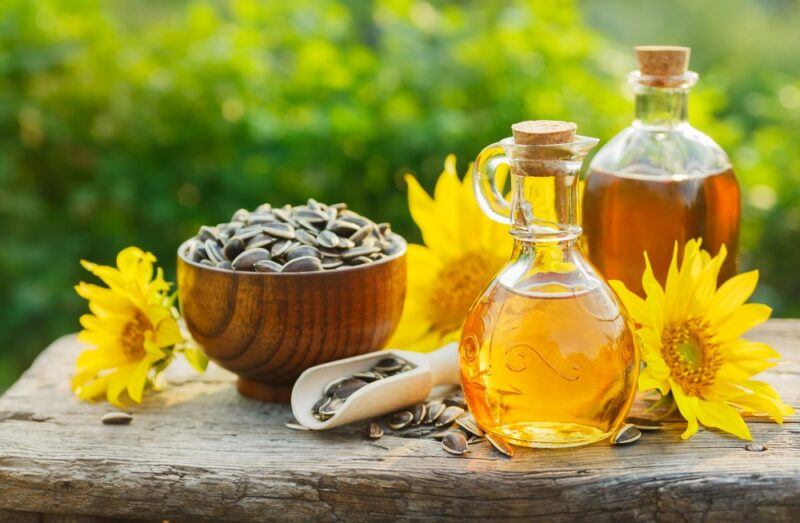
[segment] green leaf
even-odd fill
[[[199,373],[203,373],[206,371],[209,361],[207,356],[197,347],[187,347],[181,351],[189,364]]]

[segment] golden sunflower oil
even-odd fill
[[[468,405],[480,427],[517,445],[536,447],[568,447],[591,443],[608,437],[622,424],[633,400],[639,369],[638,350],[624,309],[603,278],[585,258],[579,246],[581,227],[576,223],[578,176],[583,159],[598,140],[575,135],[575,125],[567,122],[535,121],[512,125],[514,136],[484,149],[475,162],[474,176],[477,197],[482,209],[492,218],[510,223],[514,246],[511,258],[472,306],[463,325],[459,353],[461,380]],[[495,181],[495,171],[506,164],[511,169],[511,202],[505,200]]]

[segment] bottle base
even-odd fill
[[[570,423],[537,422],[517,423],[495,427],[487,432],[501,436],[513,445],[537,448],[563,448],[587,445],[608,438],[611,434],[592,426]]]

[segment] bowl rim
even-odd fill
[[[286,278],[297,277],[321,277],[365,270],[393,262],[407,255],[408,243],[401,235],[395,233],[402,241],[402,249],[396,253],[368,264],[338,268],[334,270],[328,270],[301,272],[270,272],[238,271],[231,269],[207,266],[188,259],[184,254],[189,244],[195,238],[192,237],[181,243],[177,251],[178,259],[183,262],[191,266],[201,269],[226,274],[256,277],[266,276],[271,277],[282,277]]]

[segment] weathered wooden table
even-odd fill
[[[171,384],[164,392],[147,395],[130,426],[108,426],[100,424],[102,414],[113,409],[105,404],[79,404],[70,394],[68,382],[79,347],[73,337],[64,337],[43,352],[29,371],[0,400],[0,521],[65,520],[60,515],[82,515],[86,521],[114,518],[193,520],[335,520],[511,518],[558,520],[590,519],[795,520],[800,516],[800,421],[797,415],[781,426],[761,420],[749,420],[755,441],[766,446],[765,452],[745,451],[745,442],[705,429],[687,443],[680,440],[683,424],[669,424],[667,431],[645,434],[637,444],[617,448],[602,444],[572,450],[521,450],[509,461],[487,447],[476,447],[468,457],[453,457],[443,453],[437,441],[388,436],[369,442],[360,433],[362,426],[323,433],[289,431],[283,424],[292,417],[287,405],[262,404],[237,396],[231,374],[214,367],[203,377],[182,366],[170,369]],[[772,343],[789,361],[764,376],[796,407],[800,400],[800,320],[772,320],[751,337]]]

